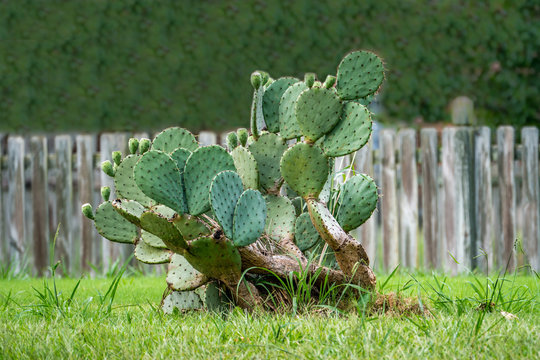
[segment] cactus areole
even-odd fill
[[[289,278],[293,273],[306,272],[315,278],[314,284],[338,284],[353,283],[369,291],[374,291],[376,279],[363,246],[348,233],[365,222],[376,208],[378,197],[377,186],[369,176],[353,173],[344,184],[334,185],[333,158],[354,153],[367,143],[372,130],[371,113],[364,104],[379,88],[384,78],[382,60],[371,51],[352,51],[339,64],[336,76],[329,75],[322,84],[312,72],[302,80],[287,76],[274,80],[266,72],[256,71],[250,76],[254,90],[251,114],[251,131],[240,129],[227,137],[227,149],[216,145],[200,146],[195,136],[185,129],[175,127],[164,130],[153,139],[129,139],[130,154],[122,158],[120,152],[113,152],[114,163],[103,162],[103,171],[114,179],[116,199],[110,199],[110,188],[102,189],[103,202],[95,212],[89,204],[82,205],[83,214],[94,223],[100,234],[111,241],[132,244],[136,259],[147,264],[168,264],[167,282],[169,291],[161,302],[164,311],[196,309],[219,309],[231,295],[235,305],[250,309],[265,305],[267,290],[256,286],[257,278],[271,273],[278,277]]]

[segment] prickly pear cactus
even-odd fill
[[[102,164],[103,171],[113,178],[118,199],[109,199],[111,190],[102,188],[103,203],[94,212],[90,204],[83,205],[83,214],[94,222],[99,233],[109,240],[133,245],[136,259],[149,264],[168,264],[167,282],[170,293],[161,301],[164,311],[199,309],[221,309],[226,298],[247,309],[264,304],[264,297],[253,283],[265,268],[282,277],[289,277],[292,271],[321,271],[318,267],[308,267],[306,254],[316,254],[324,244],[335,257],[335,269],[325,269],[332,275],[329,282],[351,281],[369,290],[375,288],[375,278],[362,245],[347,233],[366,222],[376,207],[379,189],[368,175],[354,174],[342,185],[334,185],[333,162],[335,157],[348,156],[366,144],[372,132],[371,113],[364,104],[377,92],[384,78],[382,62],[373,52],[355,51],[347,55],[339,65],[336,76],[328,75],[324,82],[317,81],[315,73],[307,73],[303,80],[285,76],[275,80],[263,71],[254,72],[251,77],[254,93],[251,115],[251,134],[246,128],[227,134],[227,149],[216,145],[200,146],[195,136],[187,130],[175,127],[162,131],[153,139],[129,139],[130,156],[123,158],[120,152],[113,153],[113,162],[107,161]]]

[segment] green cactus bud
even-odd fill
[[[103,172],[109,176],[112,177],[114,177],[115,173],[111,161],[107,160],[103,162],[102,161],[101,167]]]
[[[122,160],[122,153],[119,151],[113,151],[112,154],[112,158],[114,162],[114,164],[119,165],[121,164]]]
[[[86,217],[91,220],[94,220],[94,214],[93,209],[91,204],[87,203],[84,203],[81,208],[82,214]]]
[[[226,142],[228,147],[229,151],[231,151],[238,146],[238,138],[235,132],[230,132],[227,136]]]
[[[111,192],[111,191],[110,187],[106,186],[103,186],[101,189],[101,195],[104,201],[109,201],[110,196]]]
[[[323,87],[328,89],[332,87],[333,87],[336,82],[337,78],[335,76],[329,75],[328,75],[323,85]]]
[[[263,85],[267,84],[268,80],[269,82],[270,77],[268,73],[263,71],[260,72],[261,76],[261,84]]]
[[[141,138],[139,142],[139,150],[141,155],[148,151],[151,145],[151,141],[149,139],[145,138]]]
[[[251,79],[250,77],[251,83],[252,85],[255,90],[258,90],[261,85],[262,81],[262,74],[258,71],[256,71],[251,74]]]
[[[139,142],[138,139],[134,138],[130,138],[128,144],[129,150],[131,154],[135,154],[137,151],[139,146]]]
[[[244,128],[239,128],[237,131],[237,135],[238,141],[240,145],[245,147],[247,143],[248,136],[248,130]]]
[[[308,88],[310,88],[312,87],[314,83],[316,78],[316,74],[314,73],[306,73],[304,77],[304,81]]]
[[[322,83],[319,81],[315,81],[313,85],[314,88],[320,88],[322,87]]]

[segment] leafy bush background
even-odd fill
[[[373,49],[385,59],[388,75],[380,100],[388,116],[409,121],[420,115],[428,122],[446,119],[445,107],[454,96],[467,95],[474,99],[481,119],[489,123],[537,124],[540,120],[539,99],[540,6],[536,0],[440,1],[376,0],[352,1],[145,1],[127,0],[105,1],[0,1],[0,130],[15,131],[157,129],[175,123],[195,131],[211,128],[218,130],[247,125],[251,98],[249,75],[255,69],[267,70],[274,77],[291,74],[302,77],[305,71],[316,71],[321,79],[334,72],[340,59],[351,49],[364,48]]]

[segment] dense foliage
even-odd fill
[[[374,1],[253,1],[146,1],[128,0],[106,1],[0,1],[0,130],[22,131],[37,130],[155,129],[174,124],[196,131],[206,128],[223,129],[241,126],[249,117],[249,72],[257,66],[278,77],[283,74],[301,75],[301,70],[317,70],[321,79],[334,72],[341,55],[354,48],[371,48],[383,57],[388,71],[386,84],[380,100],[389,117],[411,120],[420,114],[427,122],[446,119],[445,107],[454,96],[467,95],[474,99],[481,118],[491,123],[513,122],[518,125],[538,122],[540,117],[536,102],[540,95],[538,82],[540,37],[540,5],[534,0],[492,1]]]

